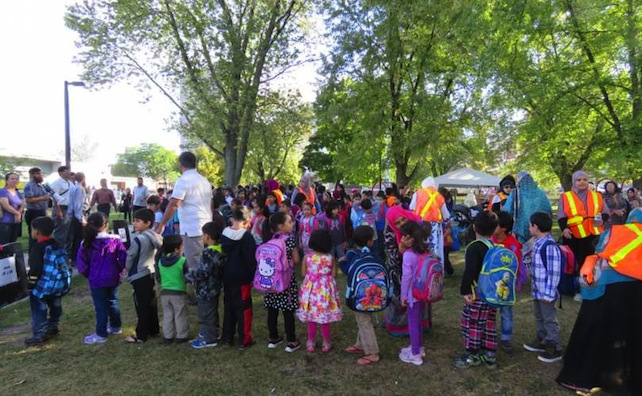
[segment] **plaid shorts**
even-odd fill
[[[462,334],[464,339],[464,345],[467,352],[477,353],[482,347],[488,351],[495,352],[497,348],[496,311],[496,309],[479,300],[474,301],[471,305],[465,304],[462,312],[461,325]]]

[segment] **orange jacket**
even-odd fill
[[[441,208],[444,204],[444,199],[442,195],[432,187],[424,188],[417,191],[416,205],[415,206],[414,213],[418,215],[423,221],[436,222],[443,222],[443,217],[441,212]]]
[[[593,235],[600,235],[603,231],[603,225],[598,226],[594,225],[594,219],[596,215],[602,212],[603,206],[602,196],[594,191],[588,191],[586,206],[572,190],[561,195],[565,214],[567,218],[567,225],[576,239],[581,239]]]
[[[638,223],[631,223],[629,224],[612,226],[608,241],[602,252],[598,253],[599,257],[606,259],[611,267],[621,274],[640,280],[642,280],[642,224]]]

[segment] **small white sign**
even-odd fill
[[[18,281],[18,279],[15,262],[15,256],[11,256],[9,257],[0,259],[0,287],[8,285],[14,283]]]
[[[119,228],[118,231],[119,236],[121,240],[123,243],[127,242],[127,236],[126,229],[122,228]]]

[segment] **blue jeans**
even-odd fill
[[[33,336],[40,339],[44,338],[48,330],[57,328],[62,314],[62,301],[61,297],[48,296],[41,299],[36,297],[32,294],[30,294],[30,303],[32,322],[31,324]],[[49,318],[47,317],[49,313]]]
[[[102,337],[107,337],[108,335],[107,329],[108,323],[113,328],[120,328],[122,325],[117,295],[118,287],[111,287],[91,288],[91,293],[94,305],[96,317],[96,334]]]
[[[513,322],[513,306],[504,306],[500,308],[501,322],[501,334],[500,339],[503,341],[510,341],[512,336]]]

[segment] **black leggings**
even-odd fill
[[[283,314],[285,330],[287,342],[296,342],[295,319],[294,310],[283,310]],[[278,331],[278,315],[280,310],[276,308],[272,308],[268,307],[268,319],[267,317],[268,324],[269,336],[271,340],[276,340],[279,338]]]

